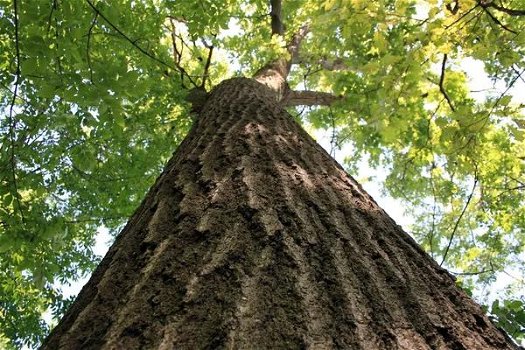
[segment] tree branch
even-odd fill
[[[515,9],[510,9],[497,4],[493,1],[481,0],[477,2],[482,6],[480,7],[486,8],[490,7],[494,9],[512,16],[525,16],[525,10]]]
[[[180,65],[172,66],[160,59],[156,57],[151,53],[147,51],[143,48],[137,44],[136,40],[133,40],[128,36],[108,19],[93,3],[91,0],[85,0],[93,10],[99,16],[114,30],[123,38],[127,41],[139,51],[151,59],[172,70],[178,70],[182,75],[187,77],[195,88],[198,85],[192,80],[190,76]]]
[[[286,80],[291,68],[291,60],[281,57],[268,63],[259,69],[253,76],[255,80],[267,86],[272,90],[276,92],[276,99],[281,102],[288,89],[288,85]],[[275,35],[284,36],[284,27],[281,15],[282,5],[281,0],[270,0],[270,11],[272,36]]]
[[[305,36],[308,34],[309,30],[309,24],[307,23],[302,25],[299,29],[293,36],[290,42],[287,46],[288,52],[289,52],[291,57],[290,60],[290,65],[292,64],[294,60],[298,55],[300,45]]]
[[[435,167],[434,156],[434,152],[432,152],[432,161],[433,167],[430,171],[430,183],[432,191],[433,199],[432,218],[431,229],[428,235],[429,237],[429,241],[431,257],[434,258],[434,239],[436,226],[437,198],[434,177],[433,168]],[[429,126],[427,130],[428,132],[428,136],[430,139],[430,119],[429,122]]]
[[[323,59],[317,62],[323,69],[331,71],[336,71],[349,70],[350,68],[345,64],[344,60],[340,58],[337,58],[333,60]]]
[[[492,20],[492,21],[505,30],[509,32],[514,34],[518,34],[517,32],[511,29],[505,25],[488,10],[487,6],[484,7],[482,6],[483,9]]]
[[[53,0],[50,13],[48,17],[48,21],[47,32],[49,34],[51,27],[51,23],[54,11],[58,9],[58,7],[57,0]]]
[[[459,226],[459,224],[467,209],[475,191],[478,181],[477,172],[477,168],[476,171],[474,175],[474,182],[471,191],[463,208],[462,211],[459,216],[455,223],[453,230],[450,236],[449,241],[444,253],[440,266],[442,266],[445,261],[454,238],[456,233]]]
[[[201,84],[201,88],[205,89],[205,84],[206,80],[209,76],[209,68],[211,64],[212,56],[214,48],[214,44],[208,44],[203,40],[204,45],[208,50],[208,54],[205,65]]]
[[[271,23],[272,35],[278,35],[283,36],[284,34],[284,26],[282,20],[281,14],[282,8],[282,4],[281,0],[272,0],[270,1],[271,11],[270,9]]]
[[[172,45],[173,55],[173,61],[175,66],[179,68],[179,70],[182,88],[186,88],[184,82],[184,77],[187,76],[189,77],[191,84],[192,82],[195,87],[196,85],[182,67],[181,63],[184,47],[186,44],[184,40],[180,36],[179,38],[181,42],[181,46],[180,50],[178,49],[177,42],[176,26],[174,18],[170,18],[171,30]]]
[[[292,91],[294,90],[288,92],[281,102],[282,106],[297,106],[301,105],[310,106],[317,106],[321,105],[324,106],[328,106],[332,104],[337,101],[342,99],[342,96],[336,96],[332,94],[324,92],[314,91],[304,90],[306,91]]]
[[[320,95],[316,97],[310,96],[306,98],[304,96],[300,98],[291,92],[287,83],[287,78],[291,68],[292,62],[298,55],[300,44],[309,31],[309,24],[304,24],[293,36],[291,40],[285,47],[291,55],[289,59],[282,57],[268,63],[257,71],[254,75],[253,78],[271,89],[277,93],[277,100],[284,105],[317,105],[321,104],[325,105],[330,104],[327,98]],[[281,0],[270,0],[270,4],[271,8],[270,13],[271,17],[272,35],[277,35],[284,36],[284,25],[282,21],[282,4]]]
[[[493,273],[495,272],[493,267],[489,268],[491,269],[484,269],[479,271],[467,272],[460,272],[450,271],[449,269],[449,273],[450,273],[457,276],[472,276],[479,275],[487,273]]]
[[[525,73],[525,69],[524,68],[521,72],[514,70],[517,74],[513,79],[508,85],[505,91],[503,91],[494,103],[491,109],[488,113],[486,117],[480,120],[474,122],[466,126],[469,127],[473,125],[474,125],[484,119],[485,121],[486,122],[482,125],[482,129],[488,121],[490,117],[495,110],[498,106],[503,97],[506,96],[506,95],[516,82],[519,78],[521,78],[522,74]]]
[[[90,50],[92,34],[93,34],[93,30],[96,24],[98,16],[98,13],[95,13],[94,17],[89,28],[87,37],[86,56],[88,66],[90,75],[90,80],[92,84],[94,84],[93,77],[93,72],[91,60]]]
[[[443,95],[447,101],[452,111],[455,111],[455,109],[450,98],[447,93],[444,87],[444,83],[446,67],[446,63],[448,56],[447,54],[444,54],[442,63],[440,80],[439,83],[439,87],[440,91]]]
[[[460,8],[460,6],[458,0],[455,1],[447,4],[446,3],[446,7],[454,16],[457,13]],[[453,5],[454,3],[454,7]]]
[[[8,118],[9,120],[10,155],[11,173],[14,189],[14,197],[21,215],[22,223],[25,223],[25,221],[20,200],[16,172],[15,140],[16,136],[15,133],[17,123],[15,117],[14,109],[17,97],[18,97],[18,91],[21,81],[21,63],[19,31],[18,8],[17,0],[13,0],[14,14],[15,38],[14,37],[15,45],[15,56],[16,64],[14,88],[13,94],[10,105]]]
[[[464,18],[477,8],[480,5],[478,4],[465,12],[457,19],[452,23],[446,26],[445,29],[449,29],[450,28],[458,23]]]

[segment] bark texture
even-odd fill
[[[456,286],[451,276],[434,262],[313,139],[308,136],[279,105],[267,87],[251,79],[238,78],[221,83],[211,94],[187,139],[182,144],[64,318],[48,338],[42,349],[401,349],[511,349],[515,347],[490,322],[479,307]]]

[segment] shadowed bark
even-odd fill
[[[43,349],[431,349],[510,349],[515,348],[490,322],[479,307],[456,286],[452,277],[435,263],[312,138],[307,135],[279,105],[274,92],[252,79],[238,78],[224,82],[212,91],[192,129],[66,315],[48,338]]]

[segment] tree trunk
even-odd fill
[[[488,319],[479,307],[456,286],[452,277],[435,263],[373,200],[279,105],[268,88],[251,79],[237,78],[222,83],[210,95],[193,128],[65,316],[45,342],[43,349],[303,349],[511,349],[515,347]]]

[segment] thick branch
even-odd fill
[[[342,99],[342,96],[337,96],[329,93],[316,91],[290,91],[284,98],[281,102],[283,106],[300,106],[298,105],[310,106],[321,105],[326,106],[330,105],[336,101]]]
[[[331,59],[321,58],[323,59],[312,59],[307,56],[309,55],[303,56],[296,55],[292,60],[292,64],[309,64],[318,65],[322,69],[330,71],[339,71],[350,70],[351,68],[345,63],[343,59],[339,58]]]
[[[281,0],[272,0],[270,1],[271,9],[270,13],[271,19],[271,23],[272,35],[279,35],[283,36],[284,34],[284,27],[281,16],[282,4]]]
[[[339,58],[337,58],[332,60],[324,59],[319,61],[318,63],[323,69],[331,71],[336,71],[347,70],[351,69],[345,63],[343,59]]]
[[[289,91],[289,87],[287,83],[287,78],[290,71],[293,59],[297,56],[301,42],[308,32],[309,27],[306,23],[293,36],[290,42],[286,47],[290,55],[289,59],[282,57],[270,62],[257,71],[252,78],[265,85],[275,92],[276,100],[282,103]],[[272,35],[284,36],[284,25],[282,19],[282,0],[270,0],[271,11],[270,9]]]
[[[309,30],[309,24],[304,24],[293,36],[290,42],[287,46],[288,51],[290,54],[290,61],[289,65],[291,65],[296,57],[298,56],[300,45],[305,36],[308,34]]]
[[[497,4],[494,1],[480,0],[479,3],[481,7],[485,8],[489,7],[494,8],[494,9],[512,16],[525,16],[525,10],[515,9],[510,9]]]
[[[280,96],[282,97],[286,89],[286,80],[291,68],[292,60],[297,56],[301,42],[308,32],[310,27],[305,23],[293,36],[291,40],[286,47],[290,55],[290,59],[280,58],[267,64],[256,72],[254,76],[255,79],[264,84],[277,91]],[[272,35],[284,36],[284,25],[282,21],[282,4],[281,0],[270,0],[271,11],[270,9],[271,21]]]

